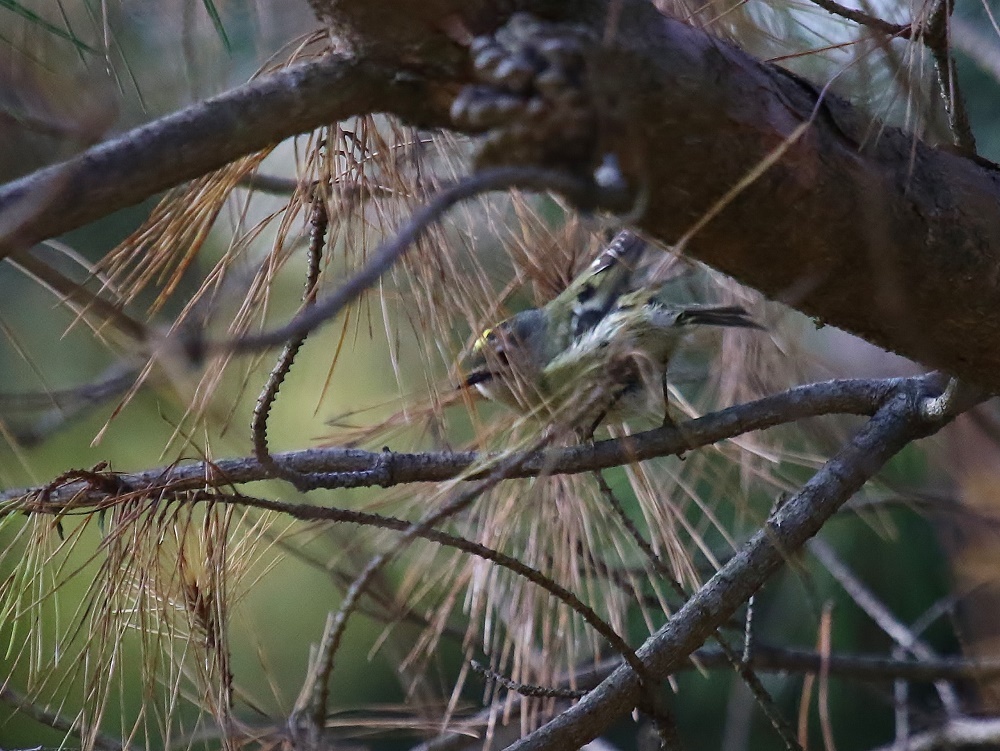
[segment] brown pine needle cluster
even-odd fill
[[[0,334],[45,387],[31,393],[0,393],[0,434],[13,449],[12,477],[31,467],[28,447],[62,431],[75,416],[102,409],[95,445],[126,432],[128,468],[81,461],[46,483],[0,495],[0,701],[90,749],[189,748],[317,749],[389,735],[467,734],[497,745],[504,724],[526,734],[560,716],[572,723],[578,697],[615,671],[627,701],[666,749],[678,741],[672,713],[681,670],[725,668],[739,680],[786,747],[807,746],[814,676],[821,736],[831,749],[830,670],[893,676],[924,669],[954,727],[967,718],[951,679],[996,675],[988,661],[939,661],[921,633],[966,594],[937,605],[911,626],[898,619],[815,532],[843,507],[886,540],[898,536],[896,505],[946,507],[943,498],[873,474],[894,456],[978,404],[987,395],[935,376],[819,384],[808,395],[828,408],[803,411],[798,385],[841,374],[809,320],[789,309],[811,293],[812,276],[774,302],[689,258],[690,246],[814,128],[824,97],[846,93],[873,116],[861,152],[893,124],[967,156],[977,153],[952,50],[970,36],[948,1],[857,10],[830,0],[759,2],[653,2],[659,11],[780,67],[818,98],[815,112],[691,222],[675,247],[654,246],[641,265],[679,304],[712,303],[743,308],[766,330],[707,330],[686,338],[667,371],[668,420],[605,421],[588,435],[573,425],[608,393],[607,382],[572,384],[566,407],[519,415],[465,387],[462,363],[484,331],[517,312],[546,305],[584,272],[617,229],[649,210],[640,185],[631,215],[578,211],[581,177],[538,166],[477,168],[475,141],[367,111],[249,154],[168,191],[139,227],[96,261],[60,240],[10,253],[10,267],[57,299],[68,333],[86,337],[107,364],[100,377],[79,387],[48,384],[44,361],[3,317]],[[807,654],[755,644],[755,594],[783,564],[805,594],[795,607],[817,631],[817,648]],[[819,567],[897,647],[889,667],[836,653],[837,617],[811,573]],[[365,53],[323,30],[297,39],[259,70],[260,78],[327,56]],[[332,315],[271,347],[253,346],[287,322],[298,323],[379,263],[401,236],[399,251]],[[797,732],[756,675],[773,658],[778,669],[805,672]],[[962,488],[984,506],[954,512],[966,525],[992,529],[987,481],[970,471]],[[163,440],[152,456],[126,422],[149,396]],[[462,50],[474,35],[457,12],[428,25]],[[374,706],[351,686],[393,679],[397,703]],[[97,122],[57,123],[42,111],[21,119],[52,132],[92,134]],[[884,269],[881,304],[897,312],[905,290],[892,269]],[[904,678],[896,678],[897,738],[909,732]],[[58,35],[58,26],[16,3],[8,11]],[[648,459],[628,451],[657,439],[675,447]],[[987,578],[989,567],[968,550],[967,578]],[[998,432],[984,408],[975,435],[995,441]],[[615,41],[617,8],[610,9],[600,44]],[[423,210],[462,188],[416,229]],[[616,461],[564,467],[612,451]],[[421,78],[407,68],[393,82],[402,85]],[[25,428],[21,412],[42,415]]]

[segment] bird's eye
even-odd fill
[[[497,346],[494,351],[494,353],[501,364],[506,365],[508,364],[508,356],[503,346]]]

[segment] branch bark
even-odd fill
[[[522,0],[517,5],[551,19],[587,23],[609,42],[593,86],[607,107],[607,141],[633,182],[645,189],[648,208],[637,222],[649,235],[670,243],[681,237],[778,148],[788,148],[779,160],[745,188],[692,237],[686,252],[775,298],[890,350],[945,370],[991,390],[1000,389],[1000,170],[990,162],[926,145],[910,134],[875,121],[836,96],[776,67],[756,60],[726,42],[660,14],[645,0],[583,0],[573,3]],[[362,112],[385,111],[428,124],[446,126],[449,99],[467,80],[468,71],[455,61],[457,29],[476,32],[502,21],[503,11],[495,2],[421,4],[422,23],[402,23],[415,12],[396,0],[336,3],[337,21],[355,22],[356,56],[334,56],[278,73],[102,144],[75,158],[0,188],[0,255],[24,249],[295,134]],[[399,19],[408,39],[394,49],[372,43],[385,18]],[[793,144],[781,146],[804,122],[810,125]]]
[[[670,242],[682,236],[728,192],[780,148],[786,152],[693,236],[687,246],[689,254],[804,312],[910,358],[942,368],[992,390],[1000,389],[1000,168],[988,162],[933,148],[904,131],[878,123],[836,96],[673,19],[656,18],[638,2],[624,4],[635,12],[623,12],[619,36],[628,40],[629,51],[611,72],[621,89],[615,96],[628,100],[627,126],[615,131],[622,163],[632,165],[633,178],[648,188],[648,207],[638,224],[650,234]],[[811,125],[793,143],[787,141],[806,122]]]
[[[825,414],[872,415],[889,394],[906,385],[931,384],[934,375],[911,379],[841,380],[805,385],[748,403],[741,404],[671,427],[665,427],[617,439],[538,452],[518,462],[508,477],[517,477],[586,472],[683,452],[752,431]],[[393,453],[336,447],[274,454],[273,459],[298,475],[330,474],[329,481],[314,486],[332,488],[442,481],[457,478],[488,457],[473,451],[463,452]],[[94,504],[128,493],[175,493],[271,479],[275,475],[254,458],[238,458],[157,468],[136,473],[110,475],[100,488],[92,480],[78,480],[48,488],[23,488],[0,492],[0,503],[31,495],[43,495],[54,505],[71,502],[75,506]],[[465,479],[474,480],[490,473],[488,469],[478,474],[467,474]],[[0,508],[0,517],[11,510]]]
[[[833,653],[825,656],[816,651],[756,644],[748,664],[755,672],[786,674],[791,673],[818,673],[825,660],[831,675],[850,680],[880,682],[888,682],[895,679],[913,682],[930,682],[938,680],[986,680],[1000,673],[1000,663],[953,658],[941,658],[917,661],[870,654]],[[523,700],[522,696],[503,697],[464,722],[462,732],[447,732],[412,747],[410,751],[456,751],[482,747],[481,739],[469,734],[484,732],[506,712],[513,714]],[[723,650],[706,646],[692,653],[696,660],[679,665],[678,670],[715,669],[731,672],[732,668]],[[594,667],[582,668],[574,675],[574,686],[581,690],[590,690],[607,677],[621,663],[607,660]],[[555,684],[560,688],[567,688],[571,685],[567,679]],[[567,705],[557,704],[552,716],[565,709]]]
[[[750,539],[748,544],[687,601],[681,609],[636,652],[655,674],[665,676],[678,669],[691,653],[770,577],[786,560],[820,529],[823,523],[887,461],[911,441],[935,430],[940,424],[927,423],[920,413],[920,391],[904,389],[886,403],[867,425]],[[629,668],[619,668],[581,701],[529,735],[508,747],[509,751],[546,751],[579,748],[605,731],[615,720],[631,711],[641,697],[641,682]]]
[[[408,74],[400,62],[389,65],[350,55],[332,55],[274,72],[238,88],[155,121],[100,144],[63,163],[49,167],[0,187],[0,258],[110,214],[298,134],[356,115],[398,108],[415,120],[440,120],[448,105],[447,94],[430,91],[422,77]]]

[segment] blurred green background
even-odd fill
[[[61,2],[56,14],[44,3],[0,3],[1,56],[0,115],[0,179],[8,180],[68,156],[89,144],[241,83],[274,54],[315,26],[305,2]],[[289,708],[327,613],[338,605],[337,589],[322,571],[279,549],[263,554],[233,622],[231,670],[241,684],[258,689],[246,703],[276,714]],[[177,389],[144,390],[102,431],[116,402],[99,404],[66,422],[31,446],[16,445],[13,434],[38,427],[39,411],[4,414],[5,441],[0,454],[0,481],[6,489],[43,483],[69,469],[91,467],[109,458],[118,472],[163,465],[175,457],[164,450],[187,408]],[[6,393],[38,392],[91,382],[117,361],[49,292],[9,264],[0,266],[0,380]],[[846,514],[828,525],[822,535],[904,622],[911,622],[954,589],[938,523],[906,509],[883,511],[875,525]],[[274,449],[301,447],[328,431],[326,420],[360,405],[379,405],[399,398],[400,387],[386,362],[386,332],[376,326],[348,339],[349,354],[338,366],[335,385],[320,399],[316,385],[327,380],[330,352],[338,346],[339,330],[323,329],[308,341],[284,387],[270,426]],[[833,649],[888,654],[890,641],[811,557],[803,558],[768,585],[757,599],[755,636],[767,644],[814,647],[822,605],[833,603]],[[726,670],[680,674],[672,704],[690,748],[779,748],[778,740],[739,683]],[[418,634],[414,625],[398,625],[386,646],[370,658],[382,626],[358,616],[338,662],[332,702],[346,710],[402,703],[406,694],[394,665]],[[831,679],[829,707],[839,749],[866,748],[892,740],[892,685]],[[959,52],[959,71],[982,156],[1000,160],[1000,84],[988,64]],[[49,621],[33,624],[52,644],[84,597],[103,535],[93,522],[83,533],[65,568],[83,567],[43,609]],[[147,202],[62,238],[85,261],[94,262],[139,225],[155,202]],[[239,394],[239,378],[231,378],[213,398],[223,414],[235,408],[231,429],[194,442],[210,445],[213,457],[248,455],[247,423],[253,400]],[[65,736],[0,705],[0,749],[61,745]],[[858,361],[877,371],[888,366],[863,345],[822,333],[811,335],[808,347],[852,376]],[[820,16],[793,17],[789,6],[769,5],[763,21],[799,31],[785,36],[782,44],[806,49],[837,30]],[[866,72],[854,66],[838,85],[838,91],[899,119],[906,101],[884,101],[876,86],[852,91],[850,87],[889,79],[878,54]],[[11,566],[27,555],[20,519],[8,519],[0,531],[6,591],[23,586],[22,606],[41,583],[18,579]],[[912,446],[886,472],[900,486],[945,483],[939,465]],[[128,676],[108,717],[133,716],[142,700],[135,674],[140,653],[138,635],[123,648],[122,674]],[[271,321],[285,320],[298,306],[302,283],[295,273],[282,273],[273,287]],[[462,661],[459,645],[445,638],[430,682],[446,699]],[[766,675],[763,681],[789,717],[795,718],[802,690],[801,675]],[[226,247],[232,216],[223,216],[211,243],[185,279],[190,293]],[[0,651],[0,677],[17,689],[29,671],[30,655]],[[934,622],[925,637],[943,655],[958,651],[953,625],[945,617]],[[909,704],[928,721],[942,713],[931,686],[912,686]],[[798,59],[788,64],[817,78],[844,62],[833,54]],[[420,736],[389,733],[353,741],[401,749]],[[349,505],[370,497],[362,491],[340,491],[335,495],[314,494],[310,502]],[[26,623],[9,618],[0,624],[0,645],[20,643]],[[636,747],[635,725],[624,721],[609,738],[623,748]],[[51,133],[32,125],[43,120],[79,124],[79,133]],[[251,206],[261,216],[280,207],[283,199],[260,196]],[[960,8],[975,29],[989,29],[983,9]],[[290,149],[281,149],[268,164],[290,176]],[[480,699],[481,679],[472,679],[463,697],[473,707]],[[85,278],[81,262],[66,257],[65,273]],[[642,641],[646,626],[635,617],[631,642]],[[71,537],[79,520],[67,518],[62,532]],[[247,392],[254,395],[263,378],[263,365]],[[276,485],[254,491],[279,496],[285,489]],[[818,724],[812,716],[811,742],[820,745]],[[72,718],[78,707],[71,701],[59,710]],[[748,47],[762,55],[765,42],[749,40]],[[331,536],[325,544],[334,548],[348,537]],[[986,37],[1000,50],[1000,38],[987,31]],[[610,473],[617,487],[623,487],[621,473]],[[160,314],[168,321],[179,302]],[[95,52],[107,38],[107,54]],[[260,720],[246,709],[245,721]]]

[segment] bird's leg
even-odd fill
[[[663,419],[661,427],[668,427],[677,428],[676,424],[669,414],[669,390],[667,378],[667,372],[665,368],[662,377],[663,412]]]
[[[592,442],[595,433],[597,429],[607,416],[609,412],[614,406],[616,402],[620,399],[623,392],[618,392],[605,407],[601,409],[597,416],[592,422],[587,430],[581,432],[581,442]]]
[[[662,380],[662,389],[664,404],[663,421],[660,427],[667,428],[679,429],[676,423],[671,417],[669,413],[669,395],[666,369],[664,369]],[[675,455],[682,461],[685,459],[685,449]]]
[[[581,442],[585,443],[589,442],[593,442],[595,432],[607,415],[608,410],[602,410],[587,430],[580,431]]]

